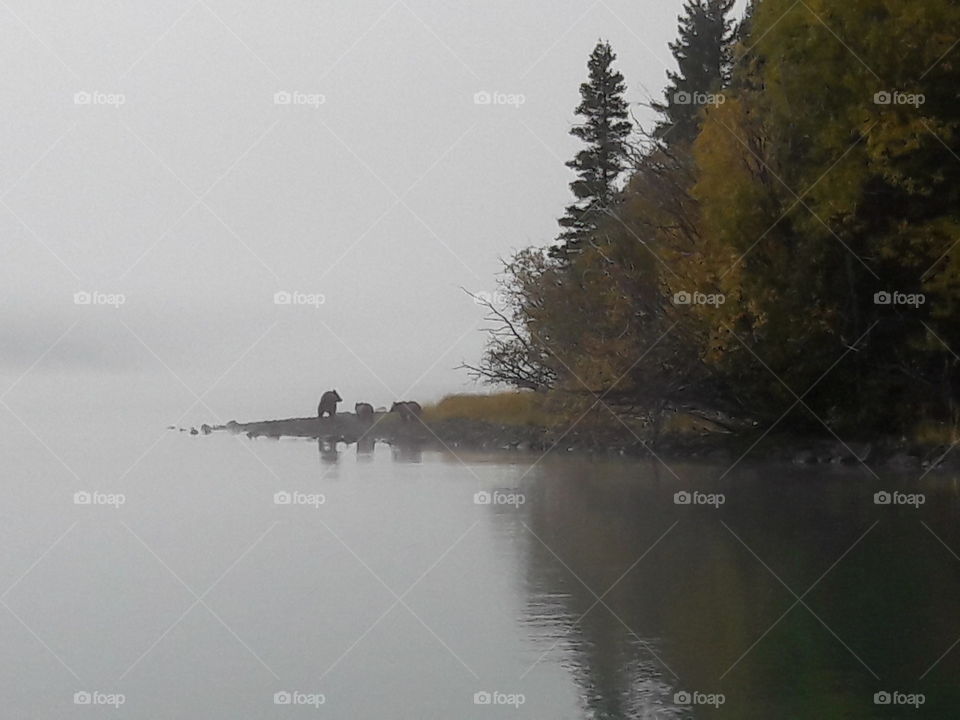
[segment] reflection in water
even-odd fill
[[[580,685],[584,716],[599,719],[646,717],[679,717],[678,709],[671,709],[675,680],[672,670],[659,659],[663,652],[652,618],[642,615],[643,597],[651,595],[649,586],[633,584],[637,578],[620,577],[640,553],[639,546],[652,544],[670,523],[643,521],[642,504],[622,487],[596,488],[595,482],[608,483],[580,465],[555,465],[530,490],[528,521],[530,533],[536,537],[527,545],[530,623],[539,626],[556,646],[544,659],[561,659]],[[633,586],[630,607],[614,607],[613,597],[625,582]]]
[[[397,462],[418,464],[422,462],[423,445],[415,441],[406,441],[400,443],[392,444],[391,449],[393,460]]]
[[[318,445],[319,455],[321,463],[334,464],[338,462],[339,458],[339,452],[337,448],[337,443],[328,440],[322,439],[318,439]]]
[[[142,534],[173,569],[205,587],[218,582],[210,604],[247,646],[284,676],[327,695],[332,717],[491,720],[686,718],[743,720],[955,718],[960,704],[960,558],[960,496],[955,479],[944,475],[874,479],[859,469],[738,468],[721,483],[726,468],[671,464],[679,479],[656,463],[591,461],[580,456],[458,451],[456,457],[433,450],[413,448],[377,448],[370,463],[344,444],[334,465],[336,446],[298,441],[256,447],[279,479],[257,496],[243,488],[259,486],[263,470],[227,435],[160,443],[138,486],[144,501],[128,503],[119,519],[84,523],[55,548],[49,543],[78,520],[75,508],[52,498],[40,473],[53,466],[45,450],[26,434],[0,437],[5,466],[4,549],[0,570],[12,580],[28,573],[3,600],[38,636],[6,622],[4,718],[52,717],[49,699],[77,692],[71,675],[58,669],[37,638],[91,678],[116,677],[175,620],[183,604],[182,586],[161,574],[129,532]],[[254,658],[216,624],[198,616],[165,639],[122,684],[131,699],[123,718],[200,717],[212,720],[267,716],[275,686]],[[478,690],[525,693],[527,703],[517,708],[473,705]],[[882,489],[924,493],[923,506],[874,505],[873,493]],[[921,709],[873,704],[876,692],[924,693]],[[679,490],[725,494],[720,508],[673,504]],[[678,702],[679,692],[724,693],[725,703],[717,710]],[[104,431],[98,454],[137,446],[133,432],[120,443]],[[390,589],[402,590],[410,608],[391,608]],[[118,474],[128,463],[127,452],[114,458]],[[346,658],[316,686],[313,682],[340,658]],[[291,495],[285,508],[275,493]]]
[[[911,717],[949,717],[960,704],[960,689],[951,681],[958,662],[919,678],[960,634],[955,608],[960,597],[960,564],[922,526],[924,520],[952,547],[960,547],[955,486],[939,479],[924,509],[877,508],[863,477],[818,477],[809,472],[741,470],[736,479],[718,488],[716,468],[677,467],[681,482],[654,466],[571,460],[546,463],[532,473],[523,521],[530,537],[517,533],[517,552],[524,554],[528,596],[525,626],[546,653],[542,662],[562,662],[579,684],[584,718],[676,717],[769,718],[859,718],[900,717],[877,711],[873,693],[886,688],[927,693],[925,706]],[[724,493],[727,501],[720,509],[674,505],[673,492],[690,488]],[[676,705],[675,692],[724,693],[725,703],[717,709]]]
[[[461,453],[453,458],[418,445],[394,445],[375,462],[372,444],[360,442],[355,455],[365,460],[362,477],[389,477],[389,485],[368,485],[377,502],[388,502],[397,524],[391,539],[420,526],[438,527],[468,507],[470,519],[482,518],[470,540],[476,541],[479,592],[459,600],[473,614],[516,604],[517,611],[506,616],[507,636],[489,640],[487,627],[475,635],[449,619],[443,638],[463,630],[463,651],[481,658],[488,640],[495,665],[506,668],[505,687],[530,694],[529,705],[515,716],[540,718],[533,708],[570,691],[571,717],[605,720],[628,718],[727,718],[734,720],[781,718],[872,719],[905,716],[874,705],[874,694],[882,690],[925,693],[925,705],[909,717],[956,717],[960,691],[953,679],[960,670],[960,648],[950,651],[960,632],[960,563],[944,545],[960,551],[960,494],[953,478],[888,479],[885,489],[858,471],[741,467],[720,482],[726,468],[673,464],[677,477],[657,463],[592,461],[583,457],[551,456],[538,463],[519,454]],[[396,463],[421,463],[420,477],[432,477],[435,516],[422,517],[423,497],[392,481]],[[927,499],[921,508],[874,505],[872,493],[909,483]],[[674,494],[682,490],[725,495],[720,507],[674,504]],[[717,708],[686,704],[683,693],[724,694],[724,703]],[[467,524],[455,518],[427,563],[443,553]],[[475,500],[478,489],[491,497],[523,493],[521,505]],[[321,462],[337,462],[336,445],[318,443]],[[457,483],[469,462],[470,484]],[[481,541],[481,533],[493,531],[496,543]],[[520,650],[504,654],[517,635]],[[456,584],[436,587],[456,595]],[[444,613],[435,607],[433,625]],[[370,520],[361,514],[354,525]]]
[[[358,439],[356,446],[356,453],[359,459],[366,461],[371,460],[375,449],[375,441],[373,437],[362,436],[362,437]]]
[[[424,449],[423,444],[414,442],[404,442],[390,445],[392,460],[396,462],[421,464]],[[321,464],[337,464],[340,459],[340,453],[337,442],[320,438],[317,442]],[[375,441],[373,437],[361,437],[355,442],[356,448],[357,461],[366,462],[373,460],[375,452]],[[344,443],[348,448],[352,443]]]

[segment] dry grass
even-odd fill
[[[525,425],[545,427],[555,424],[561,420],[550,408],[551,401],[548,396],[532,392],[504,392],[491,394],[458,394],[446,396],[436,404],[424,408],[424,416],[427,421],[433,421],[460,418],[510,425]]]
[[[926,420],[917,424],[912,434],[912,439],[917,443],[924,446],[928,446],[951,445],[959,440],[957,429],[950,425],[949,423]]]

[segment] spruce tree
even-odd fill
[[[728,84],[732,62],[732,46],[735,39],[735,23],[728,17],[735,0],[686,0],[682,14],[679,18],[678,39],[668,45],[678,65],[678,72],[668,72],[669,83],[664,92],[666,103],[653,106],[665,116],[655,129],[654,134],[668,145],[689,144],[695,139],[700,129],[702,104],[705,95],[718,92]]]
[[[560,244],[550,249],[551,256],[568,262],[579,253],[587,237],[596,231],[597,225],[604,211],[614,203],[617,191],[616,181],[626,165],[627,153],[626,142],[632,127],[628,119],[628,107],[623,95],[626,88],[622,74],[611,67],[616,57],[608,41],[599,41],[588,61],[589,78],[580,86],[581,102],[575,112],[584,120],[571,129],[570,133],[587,144],[567,166],[576,171],[578,177],[570,186],[576,198],[575,203],[567,207],[559,223],[563,229],[559,237]]]

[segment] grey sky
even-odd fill
[[[467,386],[465,374],[452,369],[463,359],[476,360],[482,350],[481,310],[458,289],[493,291],[500,258],[525,245],[549,243],[569,194],[566,162],[578,148],[569,133],[588,54],[599,37],[611,40],[633,104],[660,94],[681,2],[623,0],[454,3],[425,0],[342,2],[240,2],[232,0],[65,4],[54,0],[7,0],[0,8],[0,53],[3,57],[0,163],[0,234],[3,250],[0,320],[4,338],[0,369],[7,387],[49,350],[11,392],[11,399],[42,398],[69,376],[82,394],[92,376],[105,373],[123,399],[182,396],[185,384],[198,395],[218,383],[206,400],[224,416],[308,414],[322,389],[337,387],[349,407],[359,399],[385,405],[398,394],[427,401]],[[121,307],[73,304],[77,290],[125,296]],[[325,296],[320,307],[274,304],[277,290]],[[474,103],[479,91],[524,96],[520,106]],[[275,103],[277,92],[297,93],[289,105]]]

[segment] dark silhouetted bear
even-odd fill
[[[323,418],[325,413],[331,417],[335,417],[337,409],[335,405],[343,400],[339,395],[336,390],[330,390],[322,394],[318,407],[318,418]]]
[[[422,408],[420,404],[414,401],[406,401],[402,402],[394,402],[391,408],[390,412],[399,412],[401,421],[408,422],[419,418],[422,412]]]
[[[369,422],[373,420],[374,416],[374,410],[372,405],[368,403],[355,403],[355,413],[358,419],[365,422]]]

